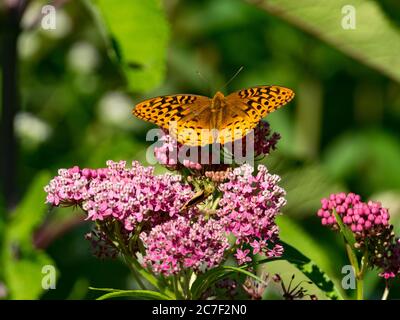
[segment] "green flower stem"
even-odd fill
[[[128,266],[130,269],[132,273],[132,275],[135,280],[138,284],[139,286],[142,290],[146,290],[146,287],[140,278],[140,277],[131,260],[133,259],[129,257],[128,257],[125,255],[124,254],[125,261]]]
[[[172,298],[176,298],[176,295],[170,290],[164,286],[161,285],[155,275],[149,272],[144,268],[140,264],[133,256],[133,252],[131,250],[135,244],[129,241],[128,247],[125,243],[120,231],[120,227],[118,223],[115,223],[113,227],[113,232],[108,231],[107,233],[114,235],[113,243],[116,243],[122,254],[126,263],[131,271],[133,276],[135,280],[138,284],[141,289],[146,290],[146,287],[142,280],[144,278],[152,285],[162,293]],[[139,243],[139,249],[140,247],[140,243],[136,237],[136,242]]]
[[[165,287],[161,286],[160,287],[159,281],[154,274],[149,272],[141,266],[137,260],[131,258],[131,261],[134,266],[139,274],[162,293],[172,298],[176,298],[176,296],[173,291],[172,291]],[[165,280],[161,281],[165,284]]]
[[[181,293],[179,289],[179,281],[178,277],[179,277],[178,275],[174,275],[172,278],[173,283],[173,287],[175,295],[175,296],[177,299],[181,299],[183,298]]]
[[[120,248],[124,257],[126,263],[130,269],[135,280],[138,284],[141,289],[145,290],[147,288],[141,280],[135,268],[132,260],[133,260],[129,251],[125,244],[121,234],[119,225],[117,222],[114,226],[114,229],[119,248]]]
[[[191,299],[190,284],[191,274],[192,274],[190,270],[187,270],[183,272],[183,286],[182,286],[185,296],[186,299],[189,300]]]
[[[390,290],[388,284],[386,284],[385,289],[382,296],[381,300],[387,300],[389,293]]]
[[[361,267],[362,272],[360,272],[360,269],[357,257],[354,251],[350,245],[346,242],[345,247],[346,245],[346,251],[350,262],[354,269],[354,271],[356,278],[356,299],[359,300],[363,300],[363,288],[364,282],[363,284],[364,265],[366,265],[362,260],[362,269]]]

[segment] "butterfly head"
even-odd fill
[[[217,91],[212,100],[212,104],[211,109],[212,112],[215,112],[221,109],[226,103],[225,101],[226,99],[224,95],[224,94],[219,91]]]

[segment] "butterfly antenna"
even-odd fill
[[[202,75],[200,71],[198,71],[196,72],[199,77],[206,83],[208,93],[211,94],[211,88],[209,80]]]
[[[220,88],[220,90],[227,87],[239,74],[242,70],[243,70],[244,66],[241,66],[231,78]]]

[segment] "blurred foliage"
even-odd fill
[[[114,2],[107,0],[95,0],[93,5],[88,1],[88,5],[92,10],[94,15],[97,19],[97,23],[100,30],[104,29],[105,22],[108,30],[104,32],[105,41],[109,47],[108,51],[111,57],[118,60],[123,69],[128,81],[128,86],[132,91],[141,92],[146,91],[158,85],[162,79],[165,71],[165,61],[168,32],[168,27],[159,0],[150,0],[144,2],[140,0],[120,0],[116,6]],[[97,8],[101,11],[96,13]]]
[[[18,42],[21,107],[16,126],[19,148],[17,180],[21,202],[14,213],[7,213],[0,198],[0,283],[5,283],[11,298],[38,298],[41,294],[41,265],[56,264],[58,272],[57,290],[49,290],[42,295],[43,299],[92,298],[97,295],[87,290],[87,286],[133,289],[135,284],[120,261],[99,261],[90,255],[89,243],[82,238],[91,225],[70,223],[78,213],[73,210],[55,210],[45,216],[43,184],[61,168],[76,165],[83,167],[102,167],[108,159],[146,162],[147,143],[144,136],[151,125],[135,118],[130,114],[134,103],[151,96],[183,92],[210,95],[225,84],[241,65],[245,69],[225,88],[227,93],[241,88],[263,84],[279,84],[292,88],[297,93],[295,102],[267,117],[273,129],[282,135],[277,150],[264,160],[271,172],[282,175],[282,185],[286,188],[288,203],[279,222],[283,240],[295,247],[321,267],[338,286],[341,278],[341,266],[347,263],[340,238],[320,226],[315,214],[320,198],[340,190],[357,192],[367,199],[381,200],[390,209],[396,229],[400,229],[399,195],[400,191],[400,68],[398,56],[400,51],[399,10],[397,1],[352,1],[356,11],[356,30],[345,30],[341,28],[342,8],[346,1],[337,0],[327,3],[314,0],[289,1],[191,0],[140,1],[124,0],[117,3],[104,0],[67,1],[57,9],[57,29],[45,30],[40,26],[41,8],[45,1],[32,0],[23,16],[22,29]],[[35,249],[32,242],[33,235],[43,232],[39,225],[45,223],[63,226],[42,250]],[[377,281],[372,271],[368,276],[366,291],[369,298],[379,298],[383,289],[383,281]],[[277,262],[276,269],[289,276],[297,271],[286,262]],[[390,298],[400,298],[399,285],[393,287]],[[7,13],[0,6],[0,18]]]
[[[394,0],[376,0],[376,1],[381,7],[390,19],[399,26],[400,26],[400,4],[398,1]]]
[[[37,174],[34,180],[28,190],[26,195],[10,218],[7,222],[7,226],[1,234],[3,243],[0,253],[2,267],[1,272],[7,286],[7,290],[10,298],[15,299],[35,299],[39,297],[42,291],[42,280],[43,276],[42,269],[44,265],[54,265],[52,259],[44,252],[35,248],[33,244],[33,234],[36,229],[43,220],[46,212],[46,207],[41,199],[44,195],[43,187],[48,181],[50,177],[49,172],[43,172]]]

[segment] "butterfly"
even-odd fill
[[[241,138],[248,134],[258,123],[264,117],[290,101],[294,97],[294,93],[291,89],[280,86],[258,86],[237,91],[225,96],[221,92],[217,92],[213,98],[199,95],[183,94],[160,96],[146,100],[136,105],[132,112],[136,117],[155,124],[164,129],[168,130],[179,143],[190,146],[202,146],[213,143],[224,144]]]

